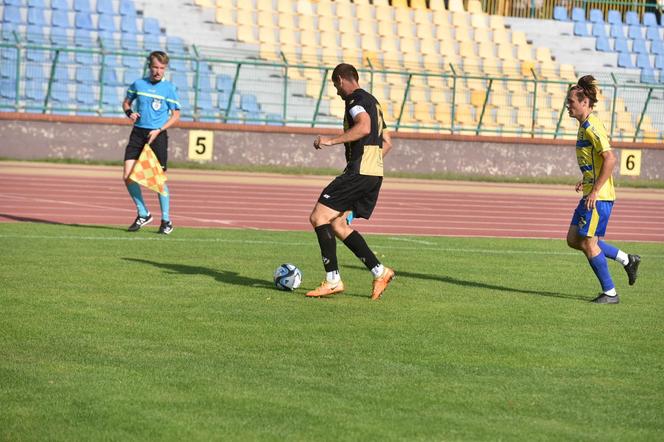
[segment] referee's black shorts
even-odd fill
[[[148,139],[148,134],[152,129],[134,127],[130,135],[129,141],[125,151],[124,160],[134,160],[138,159],[142,150]],[[166,131],[161,131],[150,146],[155,153],[164,171],[167,171],[168,149],[168,136]]]
[[[384,177],[355,174],[343,174],[336,177],[322,192],[318,200],[319,203],[339,212],[344,212],[348,210],[353,210],[356,217],[360,218],[369,219],[377,202],[383,178]]]

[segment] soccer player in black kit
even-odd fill
[[[313,143],[315,150],[343,143],[345,147],[346,167],[343,173],[335,178],[322,192],[310,216],[310,221],[317,235],[326,274],[326,278],[319,287],[307,293],[306,296],[313,297],[329,296],[344,291],[344,285],[340,277],[336,251],[336,238],[340,239],[365,265],[372,273],[374,278],[371,299],[378,300],[395,276],[394,270],[381,264],[375,255],[369,248],[363,237],[346,222],[347,213],[353,211],[356,217],[369,219],[376,204],[383,179],[383,156],[391,147],[391,140],[387,132],[380,105],[372,95],[360,88],[358,72],[352,65],[343,63],[334,68],[331,79],[338,95],[345,101],[344,126],[344,134],[334,137],[318,136]]]

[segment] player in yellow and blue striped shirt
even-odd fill
[[[597,99],[598,90],[594,77],[588,75],[579,79],[578,83],[570,88],[567,98],[567,106],[570,116],[578,120],[579,124],[576,145],[576,156],[583,178],[576,184],[576,192],[583,191],[583,195],[574,213],[567,236],[567,242],[570,247],[584,252],[602,287],[602,292],[592,302],[604,304],[614,304],[620,301],[610,274],[606,258],[614,259],[622,264],[627,272],[629,284],[635,284],[640,259],[639,255],[630,255],[599,239],[604,236],[615,199],[615,191],[613,183],[612,171],[617,159],[611,148],[606,130],[599,118],[592,112]]]

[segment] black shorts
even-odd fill
[[[356,217],[361,218],[369,219],[377,202],[383,178],[379,176],[374,176],[354,174],[343,174],[336,177],[322,192],[318,200],[319,203],[339,212],[344,212],[348,210],[353,210]]]
[[[138,159],[142,150],[148,139],[148,134],[153,129],[149,129],[134,127],[130,135],[129,141],[125,151],[124,161]],[[168,136],[166,131],[161,131],[150,146],[155,153],[164,171],[167,171],[168,149]]]

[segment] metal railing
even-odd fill
[[[565,96],[571,81],[543,75],[530,68],[530,76],[514,71],[486,76],[480,67],[447,65],[436,72],[409,70],[373,69],[367,60],[367,65],[359,69],[363,86],[377,97],[383,106],[386,120],[393,130],[482,135],[502,135],[553,138],[574,138],[578,125],[565,115]],[[334,91],[329,80],[330,66],[291,64],[285,54],[282,62],[269,62],[253,59],[228,59],[194,46],[189,53],[171,54],[170,79],[185,78],[187,83],[179,88],[185,120],[251,124],[269,124],[317,127],[339,126],[343,112],[343,104]],[[128,84],[117,77],[132,74],[131,82],[146,72],[145,59],[147,52],[139,52],[68,46],[64,47],[26,43],[16,35],[16,41],[0,43],[3,68],[0,86],[0,110],[82,115],[122,116],[121,103]],[[641,84],[637,78],[613,75],[599,80],[605,95],[597,108],[614,140],[657,142],[664,138],[664,84]],[[258,112],[242,105],[244,98],[253,94],[259,106]],[[225,88],[220,90],[216,80],[220,77],[227,79]]]

